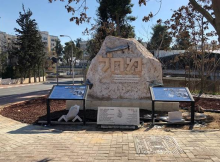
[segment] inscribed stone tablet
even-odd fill
[[[138,125],[140,124],[139,113],[139,108],[135,107],[98,107],[98,113],[97,120],[97,124],[117,125]]]

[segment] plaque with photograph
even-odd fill
[[[48,98],[51,99],[61,99],[70,100],[75,99],[79,100],[81,99],[85,99],[85,95],[87,90],[87,86],[83,85],[56,85],[52,90]]]
[[[152,87],[151,90],[152,99],[155,101],[194,101],[194,100],[191,94],[188,89],[189,88],[183,87]]]

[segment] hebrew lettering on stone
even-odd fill
[[[103,68],[102,69],[103,72],[106,72],[110,67],[111,71],[111,72],[115,72],[115,63],[118,62],[119,62],[119,67],[120,67],[119,71],[122,72],[124,72],[125,70],[125,63],[128,65],[126,69],[126,71],[130,71],[131,71],[132,67],[134,67],[134,71],[137,72],[141,72],[142,70],[142,59],[140,58],[127,58],[126,61],[126,63],[124,59],[126,58],[112,58],[112,54],[108,54],[106,58],[104,58],[101,56],[99,56],[99,62],[104,62],[105,64]],[[110,64],[111,61],[111,66]]]
[[[140,72],[142,70],[141,66],[142,68],[142,62],[141,58],[127,58],[127,63],[128,65],[126,71],[131,71],[131,69],[135,62],[137,62],[137,67],[135,69],[136,72]]]
[[[99,56],[99,62],[105,62],[105,66],[103,67],[102,71],[105,72],[109,69],[110,66],[109,61],[110,63],[109,58],[104,58],[101,56]]]
[[[114,72],[115,70],[115,62],[119,62],[120,67],[120,71],[123,72],[124,70],[124,59],[122,58],[111,58],[111,71]]]

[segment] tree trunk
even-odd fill
[[[215,26],[216,32],[217,30],[219,45],[220,43],[220,0],[212,0],[212,7],[214,11],[215,17],[214,22],[215,20],[215,24],[216,28]]]
[[[41,78],[40,73],[40,65],[38,63],[38,81],[41,82],[40,76]]]
[[[26,74],[27,76],[26,72],[21,72],[21,83],[22,85],[25,79],[26,79]]]
[[[21,78],[20,83],[20,84],[24,84],[23,83],[24,78],[23,80],[24,76],[22,74],[20,80]]]
[[[116,26],[117,36],[121,36],[120,30],[120,26],[119,17],[120,16],[116,15]]]
[[[37,82],[36,75],[36,68],[34,68],[34,82],[36,83]]]
[[[44,79],[44,75],[45,71],[44,73],[44,67],[42,65],[43,73],[43,81],[45,81]]]
[[[201,72],[201,86],[200,93],[203,93],[204,89],[205,76],[203,75],[205,75],[204,72],[204,60],[205,56],[203,55],[205,55],[204,48],[204,36],[203,21],[203,16],[202,18],[202,23],[201,27],[202,33],[202,48],[201,46],[202,50],[202,58],[201,62],[202,60],[201,65],[201,69],[202,67]]]
[[[31,69],[29,69],[29,83],[31,83]]]
[[[202,7],[202,6],[197,3],[196,0],[189,0],[190,2],[193,6],[195,10],[196,10],[204,16],[210,23],[215,29],[218,35],[218,40],[220,44],[220,6],[219,8],[220,4],[220,0],[212,0],[212,7],[214,12],[215,18],[213,18],[211,14],[203,8]]]

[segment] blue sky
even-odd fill
[[[62,34],[71,36],[74,41],[77,38],[81,38],[84,40],[90,39],[90,36],[86,36],[82,34],[86,27],[90,27],[89,24],[76,25],[74,22],[70,22],[71,13],[67,13],[67,12],[64,6],[67,4],[67,0],[64,2],[57,1],[49,4],[48,0],[0,0],[0,18],[1,16],[0,23],[0,31],[3,31],[9,34],[15,34],[14,29],[16,27],[18,27],[16,20],[19,16],[19,12],[22,11],[22,2],[27,10],[29,7],[33,13],[33,18],[35,18],[38,24],[39,29],[42,31],[48,31],[52,35],[58,36]],[[133,5],[134,3],[133,11],[132,15],[137,17],[137,20],[131,24],[136,27],[135,28],[136,37],[143,38],[144,41],[148,41],[150,39],[151,27],[155,24],[157,19],[161,18],[163,20],[169,19],[171,17],[172,13],[171,9],[175,10],[182,5],[186,5],[188,2],[188,0],[163,0],[162,6],[159,13],[148,23],[142,22],[143,17],[149,14],[149,12],[155,13],[159,10],[159,5],[158,0],[152,0],[148,2],[146,6],[139,7],[138,0],[132,0]],[[99,5],[95,0],[87,0],[87,4],[89,9],[87,10],[87,14],[92,17],[92,22],[96,15],[96,10]],[[70,40],[67,38],[60,38],[61,42],[63,43]]]

